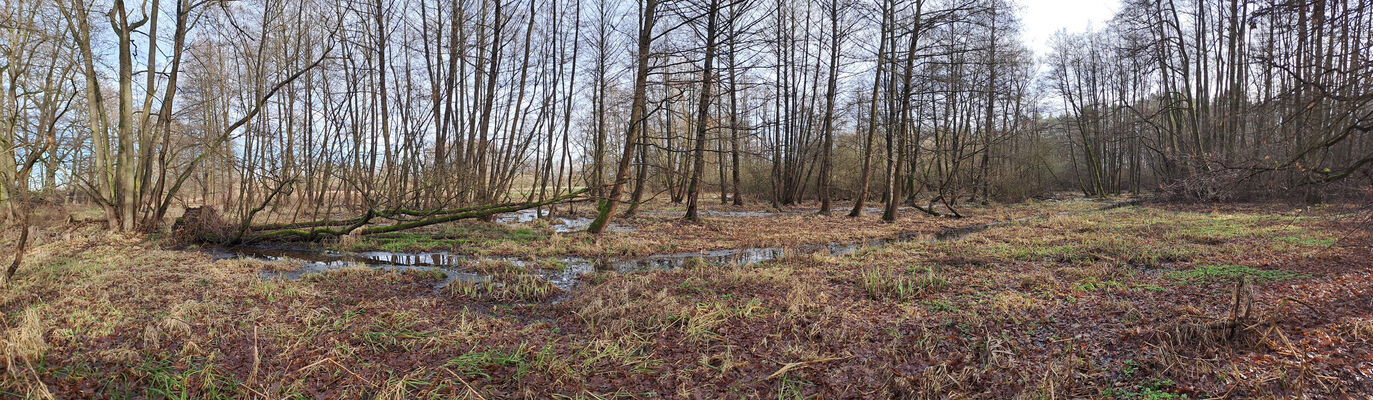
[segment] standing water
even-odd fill
[[[749,265],[781,258],[786,255],[809,254],[850,255],[864,247],[919,240],[937,241],[958,240],[971,234],[997,227],[1020,223],[1041,217],[1027,217],[1014,220],[944,229],[933,234],[904,233],[868,241],[799,246],[794,248],[765,247],[711,250],[693,252],[658,254],[641,257],[608,258],[562,257],[545,258],[543,263],[523,258],[496,256],[480,256],[441,251],[429,252],[403,252],[369,251],[352,253],[285,246],[246,246],[209,249],[215,258],[243,258],[273,261],[284,260],[302,264],[301,268],[284,272],[261,272],[263,278],[300,279],[305,276],[339,269],[360,267],[389,271],[421,271],[442,273],[444,277],[432,287],[435,292],[455,282],[490,283],[493,277],[472,267],[482,262],[503,262],[528,270],[565,292],[575,290],[585,276],[599,270],[621,273],[676,269],[690,263]],[[501,215],[496,218],[497,223],[516,224],[529,222],[548,216],[546,211],[525,210]],[[591,219],[580,218],[560,218],[549,227],[556,232],[581,231]],[[772,214],[753,212],[730,214],[734,217],[760,217]],[[1128,203],[1116,203],[1096,209],[1105,210]],[[546,264],[557,264],[560,268],[536,268]],[[612,229],[631,231],[628,227],[612,225]]]

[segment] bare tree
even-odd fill
[[[630,119],[626,126],[623,152],[617,164],[615,179],[607,197],[601,200],[597,218],[588,226],[588,232],[597,234],[602,233],[614,214],[625,184],[629,180],[630,166],[635,156],[635,151],[640,142],[641,129],[648,117],[646,107],[646,89],[649,72],[650,53],[653,37],[653,29],[656,17],[657,0],[645,0],[642,10],[635,65],[636,69]]]

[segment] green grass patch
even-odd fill
[[[1307,246],[1318,247],[1327,247],[1335,244],[1336,240],[1331,238],[1327,238],[1308,236],[1282,236],[1277,238],[1279,241]]]
[[[808,387],[815,386],[812,382],[795,376],[792,374],[785,374],[777,379],[776,388],[778,399],[806,399],[805,392]]]
[[[300,294],[299,289],[293,285],[269,280],[260,280],[252,283],[252,290],[255,295],[269,303],[275,302],[279,300],[296,297]]]
[[[527,347],[520,345],[512,353],[496,349],[480,352],[469,352],[448,361],[444,366],[451,369],[460,375],[469,376],[481,376],[489,379],[493,376],[487,374],[486,370],[493,367],[507,367],[516,368],[518,372],[512,378],[517,378],[527,371],[525,367],[527,363],[526,356],[528,352]]]
[[[384,351],[399,350],[409,351],[413,342],[438,336],[438,333],[431,330],[417,330],[419,323],[418,317],[409,312],[402,311],[389,313],[372,324],[369,329],[360,333],[360,337],[363,341]]]
[[[1183,239],[1197,243],[1212,245],[1236,239],[1255,238],[1275,238],[1285,235],[1301,235],[1305,230],[1280,219],[1281,217],[1272,215],[1226,214],[1215,215],[1183,213],[1179,215],[1171,225],[1172,232]]]
[[[229,399],[236,398],[240,383],[227,373],[217,368],[213,356],[205,359],[192,359],[174,363],[169,360],[147,362],[137,369],[146,376],[145,397],[152,399]],[[191,361],[188,366],[186,361]]]
[[[1107,280],[1103,281],[1093,277],[1088,277],[1078,281],[1073,285],[1072,290],[1085,292],[1106,291],[1122,291],[1128,288],[1126,285],[1114,280]]]
[[[956,312],[960,309],[952,303],[941,299],[933,299],[935,300],[925,301],[924,304],[930,312]]]
[[[1114,388],[1110,389],[1106,389],[1101,392],[1102,397],[1116,399],[1143,400],[1158,400],[1181,399],[1186,398],[1186,396],[1166,391],[1176,385],[1170,380],[1151,380],[1132,388],[1135,390]]]
[[[1261,281],[1278,281],[1302,278],[1307,275],[1281,270],[1265,270],[1235,265],[1206,265],[1187,270],[1169,272],[1166,276],[1171,279],[1187,284],[1200,284],[1219,281],[1230,281],[1242,277],[1251,277]]]
[[[33,274],[40,280],[53,280],[64,277],[84,278],[93,276],[99,273],[103,266],[98,263],[78,260],[73,258],[65,257],[60,257],[34,270]]]
[[[1251,227],[1247,218],[1218,217],[1211,219],[1204,219],[1185,222],[1179,228],[1179,233],[1195,238],[1204,239],[1227,239],[1245,236],[1251,232]]]

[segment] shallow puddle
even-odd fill
[[[416,271],[442,273],[445,278],[435,283],[433,288],[435,292],[455,282],[467,282],[482,283],[491,282],[492,275],[473,270],[472,265],[482,261],[507,262],[517,267],[528,268],[560,290],[571,291],[576,287],[582,276],[592,272],[592,264],[580,258],[564,258],[561,269],[534,269],[534,263],[512,257],[476,256],[444,252],[422,252],[416,253],[373,251],[350,253],[285,246],[237,246],[209,249],[205,250],[217,259],[243,258],[270,261],[285,261],[300,264],[299,268],[288,271],[268,271],[259,273],[265,279],[279,278],[297,280],[309,275],[349,268],[368,268],[391,272]]]
[[[541,219],[549,218],[549,210],[538,210],[530,209],[495,215],[494,222],[504,225],[518,225]],[[553,231],[559,233],[567,233],[585,231],[593,220],[585,217],[556,217],[549,219],[549,228]],[[617,232],[635,232],[634,227],[613,223],[606,227],[608,231]]]
[[[865,247],[917,240],[938,241],[959,240],[969,235],[990,229],[1024,222],[1043,217],[1028,217],[1012,220],[944,229],[933,234],[912,232],[863,241],[800,246],[793,248],[769,247],[713,250],[620,258],[551,257],[538,260],[503,256],[480,256],[440,251],[434,252],[399,252],[371,251],[350,253],[289,246],[248,246],[206,249],[216,258],[244,258],[274,261],[283,260],[302,264],[299,269],[281,272],[261,272],[265,279],[280,278],[295,280],[311,274],[346,268],[362,267],[388,271],[437,271],[446,277],[435,284],[434,293],[455,282],[491,283],[492,275],[475,270],[473,266],[481,262],[503,262],[527,269],[564,292],[575,291],[586,276],[596,271],[611,271],[622,273],[675,269],[691,263],[748,265],[778,259],[788,255],[809,254],[850,255]],[[499,215],[496,222],[512,224],[529,222],[547,216],[546,212],[527,210]],[[560,218],[552,227],[556,232],[570,232],[584,229],[590,218]],[[749,218],[781,214],[752,211],[709,211],[703,215],[730,218]],[[1138,202],[1108,204],[1096,210],[1104,210]],[[784,212],[794,215],[815,213],[815,209]],[[558,296],[552,301],[556,302],[567,297]],[[555,268],[540,268],[552,264]]]
[[[300,279],[308,275],[340,269],[362,267],[388,271],[433,271],[443,273],[446,278],[434,284],[434,292],[457,281],[483,283],[492,281],[492,275],[474,270],[473,266],[484,261],[504,262],[530,270],[562,291],[569,292],[575,290],[586,275],[599,270],[623,273],[676,269],[691,263],[748,265],[778,259],[787,255],[823,253],[833,255],[849,255],[864,247],[918,239],[942,240],[925,234],[909,233],[861,242],[803,246],[796,248],[768,247],[712,250],[693,252],[659,254],[642,257],[611,258],[551,257],[536,261],[526,258],[470,255],[442,251],[428,252],[393,252],[383,251],[343,252],[286,246],[243,246],[206,249],[216,259],[244,258],[271,261],[286,261],[301,264],[300,268],[289,271],[260,273],[263,278]],[[549,264],[558,265],[553,269],[536,267]]]
[[[819,208],[804,208],[800,209],[773,211],[740,211],[718,210],[702,210],[698,211],[698,215],[702,217],[715,218],[762,218],[784,216],[794,216],[816,214],[819,212]],[[642,213],[645,215],[664,217],[680,217],[684,215],[685,211],[651,211]],[[883,210],[870,207],[865,207],[862,212],[869,215],[874,214],[881,214]],[[831,211],[831,215],[845,215],[849,212],[850,208],[836,208]]]

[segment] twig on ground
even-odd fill
[[[828,362],[843,359],[842,357],[828,357],[824,358],[819,358],[810,360],[787,363],[781,368],[766,379],[773,379],[790,371],[797,368],[812,364]]]

